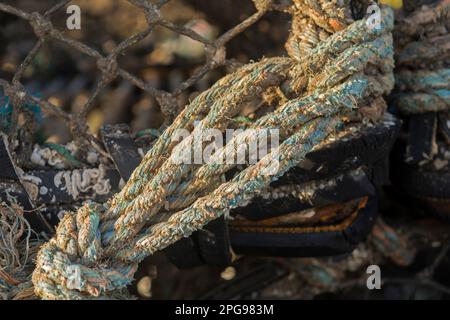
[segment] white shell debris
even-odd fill
[[[55,187],[64,190],[76,200],[80,193],[84,193],[90,190],[94,191],[98,195],[103,195],[109,193],[111,187],[109,179],[105,179],[105,169],[103,165],[100,165],[99,168],[87,169],[78,169],[70,171],[62,171],[57,173],[54,178]]]
[[[32,175],[28,175],[22,174],[21,179],[22,177],[22,181],[24,181],[32,183],[36,185],[38,185],[43,182],[42,181],[40,178]]]
[[[99,161],[99,155],[98,153],[93,151],[89,151],[87,154],[87,158],[86,159],[88,163],[94,165],[92,164],[97,164]]]
[[[44,195],[48,193],[48,188],[44,186],[41,186],[39,190],[39,193],[42,195]]]
[[[69,170],[67,171],[61,171],[56,174],[54,178],[54,183],[55,187],[66,191],[74,200],[78,199],[80,193],[84,193],[91,190],[98,195],[104,195],[109,193],[111,189],[111,185],[109,179],[105,179],[106,171],[104,165],[99,165],[99,168]],[[22,183],[31,199],[36,200],[39,195],[44,195],[48,194],[49,190],[48,186],[39,186],[42,182],[41,178],[31,175],[27,175],[19,168],[18,173],[21,179]],[[55,203],[56,199],[54,195],[52,197],[51,203]]]
[[[37,146],[35,146],[32,153],[30,158],[31,162],[40,166],[44,166],[46,165],[46,161],[44,160],[36,147]]]
[[[56,151],[49,148],[42,148],[38,145],[35,145],[30,159],[32,163],[33,163],[40,166],[50,166],[54,167],[58,169],[63,169],[64,167],[64,158],[57,152]]]
[[[48,147],[42,147],[36,144],[30,157],[30,161],[35,164],[42,167],[48,166],[53,167],[59,169],[64,169],[66,166],[66,159],[60,154],[55,150]],[[89,164],[94,165],[98,164],[100,159],[99,155],[96,151],[88,150],[86,160]],[[76,153],[78,148],[74,142],[70,142],[63,146],[74,156]]]

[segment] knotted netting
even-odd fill
[[[389,8],[382,8],[374,25],[372,15],[356,21],[352,17],[349,1],[295,0],[286,10],[293,16],[291,33],[287,45],[288,56],[264,58],[257,62],[247,64],[224,77],[189,103],[160,136],[135,170],[123,189],[106,204],[87,203],[75,212],[69,212],[64,215],[53,238],[40,248],[32,278],[36,294],[43,299],[66,299],[111,298],[118,296],[131,281],[139,263],[147,256],[166,247],[233,209],[245,205],[291,168],[300,163],[308,153],[322,146],[328,138],[342,130],[352,121],[361,121],[358,108],[383,104],[382,96],[390,92],[394,84],[393,71],[394,66],[392,37],[393,13]],[[196,141],[200,141],[205,130],[216,129],[222,132],[234,125],[233,119],[248,102],[269,99],[275,106],[246,126],[251,129],[279,130],[280,143],[254,164],[250,164],[239,170],[235,164],[222,161],[225,157],[236,156],[238,151],[237,144],[248,143],[252,137],[239,132],[222,147],[215,149],[208,164],[180,163],[179,159],[189,158]],[[263,0],[255,2],[258,17],[272,8],[272,1]],[[105,74],[121,72],[111,61],[102,60]],[[189,130],[189,136],[180,142],[172,139],[179,129]],[[211,61],[221,61],[225,52],[216,50]],[[239,171],[230,180],[224,181],[224,175],[234,170]],[[276,162],[276,172],[266,173]],[[104,78],[99,86],[108,83],[110,79]],[[256,130],[257,136],[265,132]]]

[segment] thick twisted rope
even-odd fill
[[[396,105],[401,113],[406,115],[430,112],[438,112],[450,109],[450,0],[442,0],[432,7],[424,6],[417,9],[408,17],[400,19],[395,31],[398,47],[396,58],[398,69],[396,73],[396,85],[399,93],[396,98]]]
[[[268,58],[245,66],[224,78],[192,101],[159,138],[134,172],[125,187],[105,207],[94,203],[87,203],[75,213],[67,213],[59,224],[55,235],[39,252],[33,278],[36,294],[45,299],[111,298],[132,281],[138,263],[147,256],[168,246],[236,207],[244,205],[304,158],[306,154],[320,146],[326,138],[343,128],[348,118],[360,106],[369,105],[376,98],[389,92],[393,85],[393,54],[391,32],[393,25],[393,15],[389,9],[384,9],[380,29],[368,28],[364,19],[347,25],[344,19],[337,29],[329,29],[330,35],[305,55],[292,54],[286,58]],[[285,102],[253,123],[252,128],[279,129],[282,143],[253,165],[249,165],[228,182],[221,182],[221,176],[236,165],[212,162],[202,165],[180,164],[176,160],[185,158],[192,150],[192,142],[201,138],[203,130],[213,128],[223,131],[233,124],[232,120],[246,103],[259,99],[273,89],[279,92]],[[323,15],[334,25],[335,9],[341,8],[336,1],[309,1],[297,0],[295,6],[304,5],[311,9],[321,6]],[[246,140],[246,136],[238,135],[211,156],[219,159],[228,154],[237,155],[232,143]],[[179,143],[171,140],[177,129],[187,129],[191,132],[188,138]],[[266,169],[274,163],[278,163],[278,169],[274,175],[265,174]],[[170,217],[156,224],[150,224],[153,218],[166,215]],[[258,7],[265,7],[269,1],[258,1]],[[296,40],[290,39],[290,46]]]
[[[311,53],[313,49],[321,42],[325,40],[332,34],[345,28],[352,19],[349,5],[342,6],[338,6],[336,1],[329,1],[323,0],[315,1],[304,0],[306,1],[295,1],[292,10],[294,11],[292,25],[292,31],[287,42],[286,49],[291,57],[300,57]]]

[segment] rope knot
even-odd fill
[[[69,212],[65,214],[58,227],[54,238],[42,247],[37,257],[36,266],[33,276],[36,294],[45,299],[82,299],[88,297],[106,297],[110,293],[122,288],[131,282],[137,269],[137,264],[123,263],[119,261],[102,259],[101,234],[99,230],[100,215],[105,209],[100,205],[88,202],[75,213]]]
[[[45,40],[51,33],[53,29],[53,26],[50,20],[46,18],[42,15],[37,12],[32,12],[31,17],[30,23],[33,29],[35,34],[41,39]]]

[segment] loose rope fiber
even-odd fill
[[[4,202],[0,202],[0,299],[17,299],[28,298],[34,296],[30,275],[33,267],[32,260],[36,257],[37,251],[42,242],[38,240],[32,240],[32,231],[30,226],[25,218],[23,209],[12,199],[10,206]]]
[[[357,112],[358,107],[367,106],[383,95],[389,93],[394,85],[393,70],[394,62],[391,32],[393,28],[393,12],[388,8],[382,10],[380,28],[369,28],[365,19],[352,22],[345,19],[345,5],[337,5],[338,1],[294,0],[292,36],[289,40],[288,48],[301,47],[307,36],[303,28],[298,29],[297,16],[302,7],[302,17],[307,17],[327,33],[316,42],[308,44],[308,50],[288,50],[289,57],[266,58],[247,65],[228,75],[193,100],[161,135],[136,169],[123,189],[106,206],[88,202],[76,212],[67,212],[61,221],[53,238],[40,249],[32,279],[36,294],[43,299],[99,299],[120,297],[121,292],[132,280],[138,265],[145,257],[165,248],[234,208],[244,205],[304,158],[306,154],[320,146],[326,138],[344,128],[349,119]],[[237,167],[231,164],[208,163],[203,165],[179,164],[176,160],[185,158],[192,150],[192,141],[200,140],[203,130],[214,128],[223,131],[233,125],[233,119],[247,103],[263,98],[269,92],[278,92],[280,103],[274,111],[266,113],[249,126],[253,128],[279,129],[281,144],[253,165],[249,165],[227,182],[222,182],[223,174]],[[246,141],[244,134],[238,134],[222,148],[215,151],[213,157],[222,158],[227,154],[236,155],[235,141]],[[191,132],[188,138],[179,143],[171,140],[177,129],[187,129]],[[275,175],[263,174],[273,162],[278,162],[278,169]],[[262,10],[270,5],[270,1],[256,1],[257,9]],[[167,215],[167,219],[152,225],[152,219]]]

